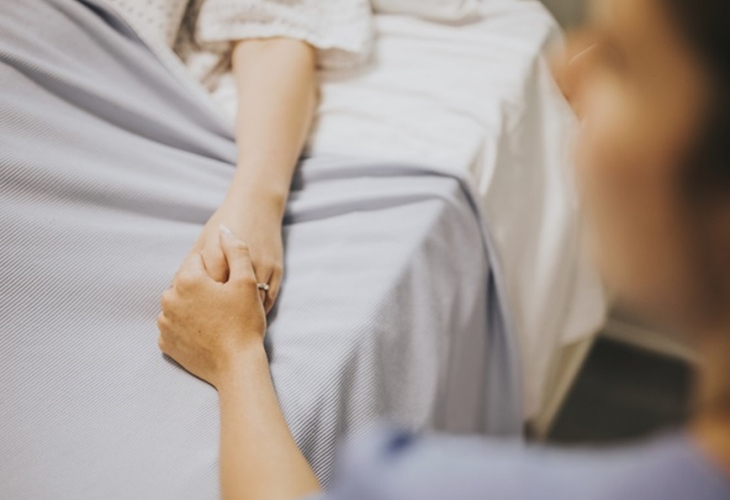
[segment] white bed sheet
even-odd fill
[[[372,65],[352,76],[339,72],[323,73],[322,100],[315,130],[308,148],[314,154],[335,153],[403,160],[466,172],[479,193],[486,221],[498,244],[522,354],[526,417],[536,415],[543,403],[548,370],[560,346],[594,334],[606,317],[606,301],[596,273],[587,265],[581,242],[577,200],[573,189],[569,158],[569,135],[575,120],[550,76],[548,46],[561,39],[560,28],[541,3],[529,0],[487,0],[482,3],[482,21],[460,25],[446,25],[409,17],[376,15],[377,41]]]
[[[217,492],[218,408],[215,390],[162,356],[156,346],[159,297],[224,194],[235,170],[236,148],[231,129],[208,109],[210,99],[188,92],[121,20],[99,0],[14,0],[0,5],[0,283],[0,499],[216,499]],[[411,429],[516,435],[522,427],[516,356],[487,233],[482,232],[471,193],[460,179],[425,169],[384,162],[318,157],[302,162],[297,170],[285,221],[286,275],[277,309],[270,316],[267,343],[273,382],[292,434],[325,485],[331,476],[335,442],[345,433],[358,436],[383,416]]]
[[[478,192],[485,219],[496,238],[521,347],[524,368],[525,406],[528,418],[541,408],[549,366],[560,346],[592,335],[604,321],[607,304],[595,272],[586,264],[581,246],[577,202],[571,182],[568,147],[573,118],[552,80],[548,64],[548,46],[562,35],[554,19],[538,0],[484,0],[481,21],[457,25],[430,22],[411,16],[375,15],[376,42],[371,63],[360,70],[323,72],[320,108],[308,148],[313,155],[330,154],[398,160],[467,173]],[[214,98],[231,117],[236,109],[234,85],[231,79],[222,83]]]

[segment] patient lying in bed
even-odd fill
[[[9,458],[0,469],[0,498],[52,498],[56,500],[153,498],[202,500],[217,498],[218,404],[214,390],[159,354],[155,321],[160,298],[195,241],[230,189],[239,153],[231,127],[210,108],[208,98],[153,54],[101,0],[21,0],[0,3],[0,211],[2,215],[0,312],[0,450]],[[267,346],[273,381],[292,435],[324,485],[330,480],[336,442],[344,431],[362,432],[381,416],[392,416],[409,428],[514,435],[523,427],[518,356],[502,290],[496,285],[498,270],[468,184],[459,177],[421,166],[319,156],[299,163],[283,226],[288,280],[268,318]]]
[[[403,162],[433,168],[467,179],[475,190],[475,200],[495,236],[524,361],[525,417],[534,417],[544,404],[547,374],[562,345],[590,338],[602,323],[607,305],[596,272],[584,260],[575,195],[565,168],[568,161],[563,148],[571,118],[551,80],[543,49],[561,33],[540,2],[509,0],[314,0],[289,3],[267,0],[154,0],[152,9],[145,0],[109,0],[172,66],[184,60],[186,73],[204,86],[218,112],[236,125],[239,151],[236,176],[216,215],[206,227],[198,243],[219,278],[226,274],[214,235],[217,222],[225,222],[249,244],[262,286],[269,285],[266,306],[268,311],[278,295],[283,271],[280,218],[296,156],[306,135],[305,155],[339,156]],[[524,199],[537,200],[532,206],[524,205]],[[312,65],[317,65],[315,90]]]
[[[368,59],[373,40],[371,5],[368,0],[307,1],[290,4],[269,0],[242,1],[232,0],[155,0],[154,4],[146,0],[107,0],[151,43],[169,45],[186,65],[191,74],[218,98],[223,110],[235,121],[238,152],[236,173],[225,198],[206,226],[191,251],[201,251],[207,267],[218,280],[225,280],[227,269],[216,235],[218,225],[224,223],[248,242],[267,311],[271,310],[279,293],[284,270],[281,224],[294,169],[310,130],[318,92],[315,80],[315,68],[354,68]],[[379,0],[374,4],[380,11],[417,13],[454,20],[475,16],[479,3],[418,2]],[[377,152],[377,147],[370,141],[371,152]]]
[[[238,149],[237,170],[225,199],[204,229],[192,251],[202,251],[206,266],[218,280],[226,279],[227,271],[215,230],[223,222],[248,242],[267,311],[271,310],[279,292],[284,271],[281,223],[294,168],[310,131],[318,91],[315,80],[315,68],[355,68],[367,60],[373,42],[372,7],[384,12],[414,13],[453,21],[473,17],[478,13],[478,2],[426,2],[377,0],[371,8],[369,0],[311,0],[290,4],[269,0],[242,1],[232,0],[154,0],[107,0],[151,43],[169,45],[186,65],[191,74],[215,96],[223,111],[235,122]],[[371,156],[378,156],[378,145],[368,140]],[[358,153],[354,146],[343,144],[351,155]]]

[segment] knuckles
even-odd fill
[[[251,274],[233,276],[229,279],[237,286],[245,288],[252,288],[257,290],[257,281],[253,273],[249,273]]]
[[[159,350],[169,356],[172,356],[172,351],[171,346],[174,344],[170,340],[169,336],[162,330],[158,338],[158,346]]]
[[[162,332],[166,327],[167,325],[167,321],[163,312],[160,312],[158,315],[156,320],[158,329]]]
[[[160,306],[163,311],[169,310],[174,302],[174,293],[172,289],[168,289],[161,295],[160,302]]]
[[[253,262],[254,266],[269,270],[274,271],[282,267],[280,261],[277,260],[268,256],[264,256],[264,257],[256,259],[255,258],[256,262]]]
[[[183,291],[188,291],[195,290],[198,286],[200,282],[197,277],[188,273],[181,273],[178,277],[175,285],[178,290]]]
[[[247,257],[250,253],[249,246],[242,242],[237,242],[233,244],[235,245],[234,246],[239,253],[243,255],[247,255]]]

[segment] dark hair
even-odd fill
[[[687,182],[688,191],[696,207],[700,208],[694,229],[699,241],[708,237],[701,229],[706,218],[702,207],[709,206],[712,210],[717,202],[724,203],[730,198],[730,0],[662,0],[670,9],[670,13],[709,71],[713,84],[709,110],[703,133],[690,154],[683,179]],[[717,270],[716,258],[700,249],[704,245],[697,246],[708,290],[704,298],[704,307],[716,314],[724,314],[730,294],[730,289]],[[705,411],[730,417],[730,381],[725,376],[726,382],[720,391],[697,402]]]
[[[671,16],[707,66],[714,81],[712,103],[703,137],[695,150],[688,180],[698,193],[706,194],[710,190],[722,189],[724,196],[730,186],[730,0],[662,0],[669,8]]]

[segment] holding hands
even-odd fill
[[[226,270],[225,283],[210,276],[201,252],[194,251],[189,254],[177,274],[173,284],[161,297],[161,312],[158,317],[158,326],[160,331],[159,348],[191,373],[218,388],[227,373],[235,368],[236,360],[252,351],[263,351],[263,343],[266,327],[265,312],[248,247],[234,236],[225,226],[220,226],[216,235]]]
[[[271,310],[278,296],[283,276],[283,247],[281,229],[281,214],[276,210],[268,210],[264,203],[260,202],[264,207],[237,206],[233,203],[227,201],[217,210],[206,224],[191,251],[193,253],[199,253],[202,258],[205,270],[212,279],[222,283],[228,279],[229,267],[222,245],[219,228],[223,225],[248,244],[250,260],[258,283],[269,285],[267,290],[259,291],[267,314]]]
[[[193,374],[215,386],[220,398],[221,428],[221,496],[225,499],[279,500],[286,498],[301,498],[319,491],[319,484],[291,435],[278,404],[263,343],[266,327],[266,314],[276,302],[283,275],[282,223],[293,173],[309,130],[316,103],[316,52],[308,43],[286,38],[245,39],[234,44],[231,63],[236,84],[239,112],[236,125],[237,160],[235,173],[224,202],[207,223],[190,254],[180,268],[171,288],[161,298],[162,311],[158,318],[160,349]]]

